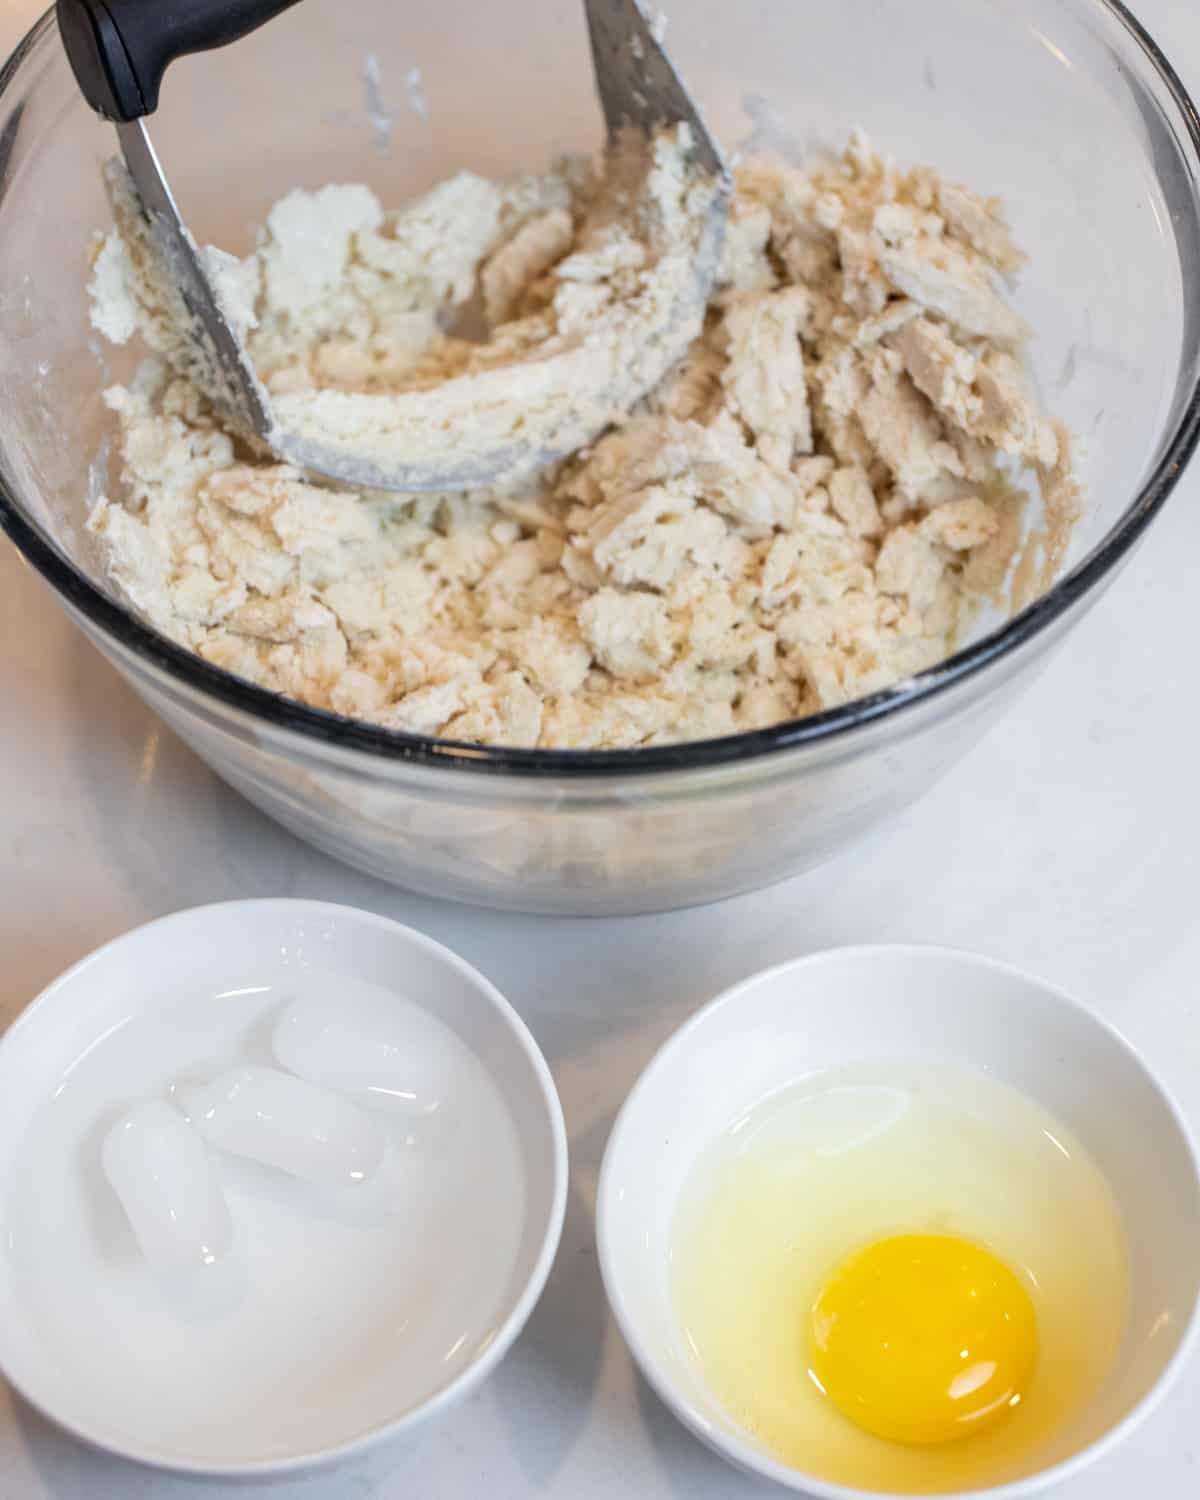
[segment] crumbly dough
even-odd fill
[[[725,735],[812,714],[890,685],[943,659],[983,604],[1048,582],[1080,502],[1067,431],[1040,412],[1021,360],[1027,331],[997,290],[1022,265],[999,206],[922,168],[901,173],[856,136],[842,158],[806,173],[756,160],[740,168],[718,286],[688,353],[633,412],[591,447],[547,474],[490,491],[414,498],[340,491],[250,454],[216,422],[196,388],[155,359],[106,397],[119,422],[122,493],[100,501],[91,519],[123,593],[157,628],[216,665],[316,707],[397,730],[507,746],[625,748]],[[628,302],[645,270],[644,244],[617,218],[596,239],[597,182],[587,166],[570,162],[546,176],[504,187],[464,173],[391,215],[361,186],[291,194],[273,209],[255,256],[223,268],[256,324],[248,336],[256,365],[274,396],[352,403],[368,393],[438,389],[449,375],[509,359],[533,327],[585,328],[598,307]],[[121,243],[111,236],[96,259],[96,325],[115,338],[146,329]],[[445,329],[467,307],[489,321],[491,340],[475,345]],[[1040,489],[1042,529],[1029,539],[1030,480]]]
[[[395,475],[452,476],[456,488],[509,486],[592,442],[654,389],[701,331],[723,237],[725,184],[697,167],[687,124],[652,136],[627,129],[607,154],[602,175],[553,176],[509,190],[463,173],[387,223],[378,201],[363,187],[332,187],[316,194],[292,193],[273,209],[262,254],[242,263],[211,247],[199,253],[229,324],[252,348],[275,438],[306,441],[352,472],[363,465]],[[105,173],[119,236],[101,253],[98,327],[117,342],[135,328],[221,412],[238,418],[221,366],[209,360],[205,339],[151,230],[122,161],[113,159]],[[438,337],[441,319],[478,296],[490,330],[485,343]],[[251,341],[261,301],[265,309],[261,333]],[[428,479],[395,487],[428,490]]]

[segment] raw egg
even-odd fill
[[[1125,1237],[1118,1207],[1101,1173],[1069,1131],[1030,1099],[982,1073],[955,1068],[898,1066],[818,1075],[770,1099],[733,1124],[693,1170],[674,1221],[672,1271],[679,1325],[696,1378],[740,1430],[782,1462],[825,1481],[896,1493],[932,1493],[1003,1482],[1031,1452],[1049,1444],[1102,1383],[1122,1336],[1129,1291]]]

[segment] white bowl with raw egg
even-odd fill
[[[596,1212],[601,1268],[616,1321],[648,1382],[689,1429],[737,1465],[824,1500],[903,1494],[1027,1496],[1082,1469],[1127,1434],[1161,1397],[1200,1338],[1200,1162],[1184,1121],[1144,1063],[1117,1033],[1059,990],[998,963],[951,950],[874,946],[815,955],[753,978],[714,1001],[664,1046],[629,1098],[607,1146]]]

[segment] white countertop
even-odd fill
[[[0,703],[7,705],[0,746],[0,1030],[55,975],[95,946],[151,918],[190,905],[240,897],[294,895],[358,904],[420,927],[475,962],[522,1010],[549,1057],[563,1100],[571,1141],[573,1187],[564,1239],[547,1294],[515,1351],[484,1390],[422,1436],[320,1476],[271,1486],[273,1500],[474,1500],[485,1488],[490,1500],[593,1500],[623,1494],[646,1500],[769,1500],[774,1487],[742,1478],[691,1440],[641,1384],[605,1307],[590,1221],[600,1158],[615,1112],[653,1050],[702,1001],[765,964],[836,943],[894,939],[957,944],[999,956],[1063,984],[1119,1025],[1165,1079],[1200,1129],[1199,854],[1195,783],[1200,706],[1189,656],[1200,642],[1200,464],[1195,466],[1131,567],[1006,720],[923,804],[822,872],[705,912],[607,922],[523,918],[449,907],[395,891],[312,852],[245,805],[158,724],[74,630],[46,592],[0,539]],[[0,1384],[0,1500],[231,1500],[246,1488],[163,1477],[84,1449],[35,1416]],[[1138,1434],[1092,1472],[1052,1493],[1055,1500],[1193,1500],[1200,1491],[1200,1362]],[[1200,10],[1189,0],[1141,0],[1136,9],[1194,90],[1200,91]],[[0,45],[6,51],[35,10],[31,0],[0,0]]]

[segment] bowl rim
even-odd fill
[[[893,1492],[866,1490],[814,1477],[781,1462],[736,1434],[719,1429],[680,1388],[642,1335],[624,1300],[610,1226],[615,1213],[617,1156],[639,1100],[657,1086],[657,1072],[718,1012],[737,1005],[751,991],[784,975],[862,960],[948,962],[1036,987],[1051,1003],[1084,1021],[1094,1032],[1107,1038],[1152,1087],[1165,1115],[1177,1131],[1191,1164],[1195,1196],[1200,1203],[1200,1142],[1170,1089],[1120,1029],[1065,989],[1012,963],[950,944],[885,942],[848,945],[814,951],[764,969],[724,990],[686,1020],[652,1055],[618,1113],[604,1150],[598,1182],[595,1221],[598,1261],[610,1309],[631,1357],[659,1399],[694,1437],[737,1467],[816,1500],[899,1500]],[[1021,1500],[1074,1477],[1115,1448],[1159,1406],[1200,1346],[1200,1279],[1179,1345],[1152,1387],[1121,1420],[1075,1454],[1033,1474],[990,1487],[939,1493],[938,1500]]]
[[[0,472],[0,530],[72,611],[151,671],[268,726],[329,750],[359,753],[386,762],[530,779],[558,776],[570,782],[735,767],[812,745],[834,744],[858,729],[884,719],[898,719],[1016,653],[1081,604],[1126,559],[1171,495],[1200,442],[1200,375],[1197,371],[1186,405],[1160,460],[1134,500],[1094,549],[1041,597],[1017,615],[933,667],[871,695],[809,717],[722,738],[622,750],[547,750],[484,746],[385,729],[299,703],[210,664],[168,639],[88,579],[39,525],[24,514],[4,474]],[[1120,24],[1129,46],[1142,52],[1183,118],[1182,151],[1190,147],[1194,175],[1200,176],[1200,112],[1171,62],[1122,0],[1074,0]],[[36,21],[0,70],[0,101],[12,86],[25,61],[57,25],[53,6]]]
[[[458,953],[416,928],[368,910],[341,903],[289,897],[224,901],[181,909],[132,928],[95,948],[50,981],[0,1036],[0,1068],[11,1044],[64,988],[120,948],[134,948],[150,934],[200,920],[217,921],[231,912],[267,915],[269,911],[321,917],[368,926],[417,945],[468,979],[481,1004],[490,1007],[517,1043],[528,1065],[549,1126],[553,1175],[548,1212],[530,1272],[486,1348],[450,1382],[401,1415],[330,1446],[274,1458],[222,1462],[170,1456],[151,1447],[131,1444],[83,1421],[63,1416],[10,1372],[0,1358],[0,1375],[31,1408],[86,1446],[152,1470],[203,1479],[258,1480],[314,1472],[357,1456],[424,1424],[468,1396],[493,1374],[525,1327],[545,1289],[562,1240],[569,1188],[569,1146],[561,1100],[546,1058],[521,1014],[489,979]]]

